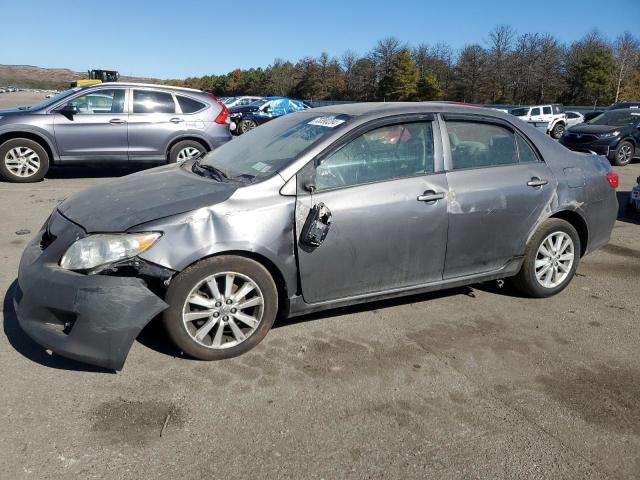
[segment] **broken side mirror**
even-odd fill
[[[331,223],[332,216],[328,207],[324,203],[320,203],[313,206],[310,210],[301,232],[300,241],[301,246],[307,251],[313,250],[321,245],[328,233]]]
[[[56,108],[56,112],[61,114],[70,119],[75,115],[79,114],[79,108],[75,105],[69,104],[65,104],[65,105],[57,109]]]

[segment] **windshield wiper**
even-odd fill
[[[210,177],[222,182],[223,181],[229,180],[228,176],[220,169],[210,165],[206,164],[201,164],[196,161],[193,165],[192,170],[195,174],[197,168],[201,172],[207,172]]]
[[[240,174],[232,177],[233,180],[240,179],[244,179],[248,180],[248,183],[252,183],[252,182],[256,177],[256,175],[253,175],[245,173],[244,174]]]

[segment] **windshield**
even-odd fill
[[[529,108],[517,108],[512,110],[511,109],[511,114],[515,116],[525,116],[528,114]]]
[[[248,105],[252,106],[256,106],[259,107],[266,103],[266,102],[270,100],[266,99],[263,98],[261,99],[256,100]]]
[[[236,97],[224,97],[220,99],[223,103],[227,105],[231,103],[236,100]]]
[[[203,168],[211,167],[222,173],[223,177],[248,183],[254,183],[269,178],[288,165],[305,150],[324,137],[345,126],[352,117],[343,114],[300,112],[278,118],[236,138],[204,156],[196,165]]]
[[[79,87],[74,88],[63,91],[40,103],[26,107],[31,110],[36,110],[48,107],[49,106],[68,96],[81,90],[82,89]]]
[[[628,125],[634,125],[640,123],[640,112],[631,112],[627,110],[611,110],[603,113],[585,123],[596,125],[621,126]]]

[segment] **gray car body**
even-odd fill
[[[90,162],[143,162],[158,163],[165,162],[170,149],[177,141],[189,139],[196,140],[209,150],[213,149],[231,139],[228,124],[218,124],[213,121],[221,111],[222,107],[211,96],[198,90],[166,86],[116,82],[79,87],[75,93],[45,107],[36,109],[14,109],[0,110],[0,144],[11,138],[29,138],[37,141],[44,146],[54,164],[74,164]],[[70,118],[55,111],[78,96],[109,89],[125,89],[124,111],[120,113],[77,114]],[[133,113],[132,106],[132,90],[148,90],[173,94],[176,107],[176,113]],[[179,95],[191,98],[207,106],[201,110],[193,113],[183,113],[174,95]]]
[[[353,116],[348,127],[329,134],[268,180],[240,187],[193,175],[188,163],[161,167],[80,193],[60,204],[55,222],[69,221],[83,230],[75,238],[93,233],[160,231],[163,237],[136,259],[167,283],[173,275],[204,258],[221,254],[241,254],[264,263],[278,284],[281,310],[288,316],[379,299],[436,290],[515,275],[519,271],[527,243],[540,224],[550,217],[560,217],[574,224],[580,236],[582,256],[608,242],[618,209],[615,192],[605,178],[611,167],[606,158],[569,151],[538,130],[509,115],[492,110],[441,103],[400,103],[392,104],[357,104],[327,107],[315,110],[318,115],[335,113]],[[366,184],[311,194],[303,185],[315,159],[356,134],[383,124],[423,118],[433,119],[435,170],[432,174]],[[445,118],[468,118],[502,124],[522,134],[534,144],[542,161],[453,171]],[[327,239],[314,251],[299,248],[300,232],[312,205],[322,202],[334,213]],[[38,263],[34,245],[21,266],[20,286],[31,284],[29,269]],[[429,190],[444,193],[444,199],[434,202],[419,202],[416,197]],[[92,361],[111,368],[121,368],[127,353],[107,361]],[[138,327],[158,313],[134,310]],[[535,188],[526,184],[533,178],[542,178],[549,183]],[[81,283],[83,277],[92,277],[92,287],[100,275],[75,275]],[[88,361],[86,356],[63,350],[66,355]],[[69,246],[54,243],[58,256]],[[38,340],[55,351],[55,344]],[[122,316],[113,321],[122,328]],[[103,276],[113,283],[113,276]]]

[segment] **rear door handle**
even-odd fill
[[[541,179],[537,177],[533,177],[530,181],[527,182],[527,185],[533,187],[540,187],[545,185],[548,184],[548,180]]]
[[[433,202],[434,203],[439,200],[444,199],[445,195],[443,192],[436,193],[435,191],[425,191],[424,194],[418,196],[417,199],[419,201],[431,203]]]
[[[120,119],[115,118],[117,119],[112,119],[108,122],[111,124],[123,124],[127,121]]]
[[[180,118],[176,117],[170,119],[170,122],[175,123],[175,124],[183,122],[184,120]]]

